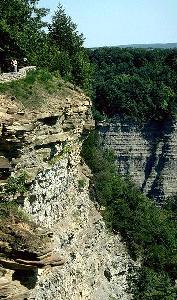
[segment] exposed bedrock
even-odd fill
[[[91,173],[80,157],[82,142],[94,125],[91,115],[91,102],[80,90],[69,84],[63,92],[61,98],[55,97],[49,99],[41,109],[32,111],[26,110],[15,102],[5,96],[0,97],[1,105],[0,121],[1,125],[0,150],[0,183],[2,188],[10,176],[17,176],[25,172],[27,176],[27,185],[28,191],[16,194],[13,199],[22,206],[30,215],[32,219],[37,225],[37,229],[43,228],[47,230],[50,241],[50,247],[44,245],[45,252],[37,240],[37,234],[32,235],[32,240],[36,245],[37,249],[33,249],[32,255],[29,250],[30,242],[28,243],[28,249],[17,253],[19,255],[1,255],[0,262],[2,266],[2,273],[0,269],[0,292],[4,299],[32,300],[128,300],[132,298],[128,290],[128,282],[127,278],[134,263],[130,258],[119,234],[115,235],[108,232],[101,215],[90,196],[89,183]],[[43,234],[41,230],[41,238]]]
[[[99,123],[98,129],[103,139],[104,146],[114,150],[116,157],[116,163],[118,171],[122,174],[131,176],[133,180],[139,188],[149,196],[154,197],[157,201],[161,201],[177,192],[177,123],[171,120],[167,120],[162,122],[153,121],[141,125],[135,122],[130,121],[126,122],[117,117],[112,120],[113,121]]]

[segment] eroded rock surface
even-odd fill
[[[67,168],[68,162],[68,158],[64,158],[49,173],[38,175],[33,187],[33,191],[37,196],[34,202],[28,208],[33,215],[36,221],[41,225],[47,223],[54,230],[54,244],[57,251],[60,249],[60,253],[65,259],[65,263],[62,268],[56,268],[50,271],[47,276],[44,272],[40,277],[38,283],[30,298],[31,299],[41,300],[64,299],[69,300],[88,299],[92,300],[131,299],[128,289],[127,277],[133,265],[133,263],[127,253],[126,246],[123,244],[119,235],[113,235],[106,230],[105,225],[99,212],[90,198],[88,191],[89,179],[82,173],[82,169],[79,165],[69,170]],[[78,178],[85,178],[85,187],[80,190]],[[48,182],[47,187],[43,182]]]
[[[154,198],[158,201],[162,201],[166,198],[176,193],[177,180],[176,176],[177,168],[177,126],[176,122],[167,120],[162,122],[153,121],[146,124],[139,125],[135,122],[131,122],[121,121],[120,118],[116,118],[109,122],[104,122],[99,124],[99,131],[103,139],[104,145],[114,151],[116,155],[116,162],[118,171],[124,175],[130,175],[139,188],[149,196]]]
[[[64,260],[58,253],[54,253],[53,248],[53,242],[50,237],[52,233],[49,233],[45,230],[37,227],[34,223],[29,221],[23,222],[19,219],[9,216],[8,218],[1,220],[0,225],[0,299],[17,299],[21,300],[26,299],[29,294],[30,289],[35,287],[37,280],[38,269],[42,269],[47,267],[60,266],[64,264]]]
[[[1,281],[8,279],[10,284],[16,284],[24,278],[21,285],[29,290],[19,289],[19,300],[29,299],[42,300],[111,300],[116,299],[127,300],[132,298],[128,291],[128,284],[127,277],[133,264],[119,235],[113,235],[108,232],[99,211],[90,195],[89,188],[89,181],[91,173],[80,157],[80,152],[83,140],[94,125],[91,115],[91,102],[80,90],[69,84],[61,96],[54,96],[36,111],[24,109],[20,104],[5,96],[1,97],[2,110],[0,122],[1,126],[0,149],[2,164],[5,168],[1,173],[0,182],[3,187],[9,175],[18,176],[22,171],[28,174],[28,192],[15,194],[14,198],[31,216],[33,220],[39,227],[46,228],[51,234],[51,245],[50,254],[40,252],[34,256],[10,258],[16,266],[21,265],[25,270],[15,269],[15,274],[1,276]],[[6,263],[8,263],[9,257],[5,257]],[[11,297],[18,297],[18,292]],[[10,266],[5,268],[9,273]],[[80,179],[84,184],[80,185]]]

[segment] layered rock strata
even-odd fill
[[[62,257],[65,257],[65,263],[62,268],[56,268],[49,272],[47,278],[45,273],[40,276],[38,284],[32,293],[30,299],[42,300],[62,299],[71,300],[86,299],[94,300],[121,299],[131,299],[131,295],[128,292],[128,288],[127,277],[133,265],[133,264],[127,253],[126,246],[123,244],[119,235],[113,236],[106,230],[105,225],[99,212],[95,207],[94,203],[90,200],[90,196],[88,192],[88,180],[83,173],[79,170],[72,175],[65,175],[66,169],[67,161],[63,160],[60,164],[58,169],[54,169],[52,173],[47,177],[50,182],[50,186],[39,188],[39,193],[40,197],[34,202],[30,208],[38,222],[43,224],[48,220],[52,226],[54,233],[54,249],[59,250]],[[81,189],[78,182],[78,178],[85,178],[85,187]],[[47,200],[53,188],[56,194],[52,193],[53,197],[49,202]],[[60,179],[56,180],[55,174],[60,170]],[[44,209],[40,212],[40,207]],[[46,194],[46,197],[41,197]]]
[[[59,253],[54,253],[52,241],[49,237],[51,233],[38,228],[33,223],[23,222],[19,220],[8,219],[0,223],[0,294],[0,299],[9,299],[13,300],[16,299],[20,300],[27,299],[29,296],[30,290],[36,286],[38,270],[48,267],[60,266],[64,264],[64,258],[60,257]]]
[[[80,152],[83,140],[94,125],[91,115],[91,104],[89,99],[79,90],[68,84],[59,96],[53,96],[38,110],[26,110],[20,104],[4,96],[1,97],[1,115],[0,162],[1,176],[0,181],[2,188],[10,176],[19,176],[23,171],[27,176],[28,192],[15,194],[15,199],[31,216],[33,220],[39,227],[46,228],[51,232],[52,238],[51,256],[47,258],[38,255],[32,259],[16,258],[15,263],[25,266],[32,266],[33,270],[39,269],[35,274],[27,273],[30,283],[35,278],[35,285],[22,284],[26,289],[19,292],[19,300],[29,299],[42,300],[87,300],[111,300],[116,299],[127,300],[132,298],[128,291],[128,276],[133,264],[119,235],[115,236],[108,232],[99,211],[91,198],[89,190],[89,181],[91,173],[80,157]],[[9,281],[9,285],[17,284],[21,277],[19,273],[14,279],[6,264],[7,275],[1,275],[0,280]]]
[[[177,169],[177,125],[175,121],[166,120],[162,122],[153,121],[141,125],[135,122],[127,121],[129,122],[123,121],[119,118],[114,118],[112,121],[99,123],[98,128],[101,136],[102,136],[104,145],[115,152],[117,169],[121,174],[130,176],[139,188],[149,196],[154,198],[158,201],[162,201],[168,197],[175,194],[177,191],[177,181],[176,177]]]

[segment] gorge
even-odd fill
[[[48,9],[39,6],[38,0],[0,0],[0,7],[0,299],[13,300],[177,300],[177,197],[176,182],[177,160],[177,49],[153,49],[102,47],[88,49],[84,47],[84,36],[78,32],[77,27],[60,3],[50,19]]]
[[[5,93],[0,95],[1,107],[0,117],[1,129],[0,150],[1,216],[0,223],[1,233],[0,246],[1,250],[0,265],[0,296],[4,299],[19,300],[86,299],[91,300],[134,299],[134,292],[130,283],[130,278],[137,278],[142,266],[146,273],[148,260],[144,263],[141,256],[135,254],[136,247],[145,247],[150,253],[152,262],[157,259],[151,247],[156,242],[158,248],[157,227],[163,236],[165,227],[172,226],[165,239],[169,249],[174,246],[170,235],[176,228],[166,216],[166,211],[161,211],[131,185],[126,185],[121,179],[117,179],[114,173],[110,172],[103,153],[88,147],[88,155],[95,155],[95,167],[101,173],[95,174],[93,168],[89,168],[83,155],[82,145],[87,148],[85,142],[96,127],[92,115],[92,104],[90,99],[81,89],[54,76],[49,81],[53,88],[52,92],[41,83],[35,82],[29,95],[25,85],[27,98],[24,103],[14,96]],[[176,151],[176,122],[172,120],[160,121],[152,121],[142,124],[131,120],[125,121],[118,116],[106,121],[98,122],[96,128],[101,138],[100,142],[101,150],[109,149],[115,153],[117,173],[130,178],[138,188],[163,206],[167,198],[176,194],[175,177]],[[34,92],[41,105],[34,108],[26,105]],[[165,277],[160,289],[163,298],[173,286],[173,276],[170,284],[164,285]],[[39,71],[33,71],[27,76],[38,76]],[[125,206],[126,202],[133,204],[132,211]],[[135,213],[140,208],[138,221]],[[165,260],[163,269],[170,264]],[[152,276],[162,276],[160,271]],[[22,83],[17,79],[16,87]]]

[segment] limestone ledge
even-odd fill
[[[40,172],[48,173],[64,156],[69,156],[70,164],[72,166],[79,163],[79,159],[74,159],[75,152],[79,153],[81,144],[81,136],[87,133],[90,129],[94,127],[94,123],[91,117],[91,103],[89,98],[85,96],[81,90],[75,89],[69,83],[65,90],[66,98],[55,98],[48,99],[50,103],[46,103],[37,110],[24,108],[22,104],[18,103],[14,97],[4,95],[0,95],[0,183],[2,187],[10,176],[17,176],[25,172],[28,176],[28,185],[32,183]],[[12,227],[7,234],[1,234],[0,243],[0,265],[2,269],[2,274],[0,271],[0,298],[7,299],[15,299],[22,300],[28,298],[30,289],[35,287],[38,276],[38,270],[43,269],[60,266],[64,264],[65,260],[58,250],[54,249],[52,241],[49,249],[45,244],[45,251],[42,251],[40,243],[36,236],[33,237],[31,232],[25,234],[27,242],[29,233],[29,244],[31,239],[36,240],[38,250],[30,252],[28,247],[18,251],[11,249],[11,237],[15,236],[23,241],[23,232],[15,229],[18,224],[13,224],[7,225]],[[25,196],[32,201],[33,195],[32,190],[25,194],[18,194],[14,197],[20,205],[24,206],[24,202]],[[27,227],[23,223],[21,227]],[[9,239],[9,244],[5,241]]]
[[[64,265],[48,270],[47,277],[45,272],[38,276],[38,281],[34,289],[31,291],[29,299],[42,300],[109,300],[113,299],[128,300],[132,299],[132,295],[128,290],[128,283],[127,278],[133,268],[136,264],[130,258],[127,252],[126,245],[123,243],[119,234],[115,235],[108,232],[99,210],[94,202],[90,199],[89,186],[89,182],[90,174],[85,165],[81,163],[73,166],[69,165],[69,155],[65,155],[62,159],[47,172],[44,171],[38,174],[31,187],[31,194],[25,199],[25,209],[32,215],[35,222],[41,226],[46,226],[53,230],[54,234],[53,238],[54,250],[58,251],[65,260]],[[84,180],[85,186],[81,188],[79,185],[79,179]],[[79,154],[77,158],[79,161]]]
[[[69,96],[64,99],[57,99],[57,97],[50,99],[51,103],[49,104],[45,104],[37,110],[32,110],[26,109],[20,104],[15,101],[11,98],[6,96],[0,96],[0,102],[1,106],[0,111],[0,174],[0,182],[11,174],[19,174],[22,170],[30,173],[28,178],[32,181],[38,173],[40,171],[44,168],[50,168],[50,164],[57,160],[62,152],[66,146],[71,149],[77,148],[81,143],[79,140],[82,134],[84,134],[94,127],[94,123],[91,117],[91,111],[90,113],[91,104],[90,99],[83,94],[80,90],[72,90],[68,88],[68,92]]]
[[[62,266],[65,262],[64,258],[60,254],[59,252],[53,251],[53,239],[52,241],[53,233],[41,227],[37,227],[32,221],[25,222],[18,219],[13,216],[0,222],[0,299],[16,299],[21,300],[28,299],[30,288],[35,287],[39,270],[44,270],[50,267]]]

